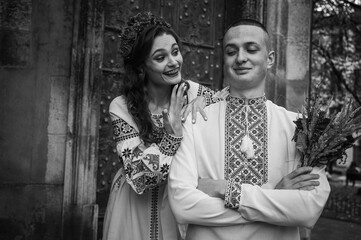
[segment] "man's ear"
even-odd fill
[[[267,64],[267,68],[271,68],[273,66],[275,59],[275,53],[273,50],[269,52],[268,55]]]

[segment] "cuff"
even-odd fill
[[[165,133],[165,134],[160,143],[159,142],[159,147],[162,154],[169,156],[173,156],[176,152],[178,149],[183,138],[184,137],[179,137],[173,136],[167,133]]]
[[[205,87],[201,85],[199,85],[199,90],[198,88],[197,96],[201,96],[204,97],[204,98],[206,102],[206,106],[210,106],[209,105],[216,102],[213,99],[214,91],[207,87]]]
[[[225,207],[227,208],[238,209],[240,204],[241,194],[241,185],[237,185],[234,181],[233,179],[229,179],[227,185],[225,195]]]

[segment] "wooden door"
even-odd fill
[[[222,63],[221,46],[223,34],[224,22],[224,1],[218,1],[204,0],[200,1],[194,0],[178,0],[174,1],[154,0],[106,0],[104,7],[104,45],[102,67],[101,100],[100,105],[99,150],[97,184],[97,203],[99,206],[99,225],[98,236],[101,237],[102,221],[108,198],[110,185],[113,177],[120,166],[120,161],[116,153],[115,147],[112,139],[111,124],[108,109],[110,103],[112,99],[118,96],[124,77],[124,73],[123,60],[119,52],[120,35],[125,25],[127,19],[138,12],[146,10],[150,11],[157,15],[161,15],[170,23],[181,38],[183,43],[183,47],[182,52],[184,60],[183,70],[183,77],[200,83],[214,89],[220,89],[222,86]]]

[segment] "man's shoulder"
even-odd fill
[[[295,112],[287,110],[286,108],[278,105],[269,100],[268,99],[266,103],[269,109],[271,114],[275,114],[289,118],[294,120],[295,119],[296,119],[298,114]]]

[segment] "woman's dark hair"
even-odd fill
[[[125,73],[124,84],[121,93],[126,99],[128,111],[132,116],[139,129],[140,138],[144,141],[150,143],[157,141],[150,136],[154,127],[153,121],[151,119],[150,112],[148,106],[148,95],[146,87],[147,79],[144,73],[140,72],[140,66],[142,66],[149,55],[155,38],[163,34],[168,34],[173,36],[180,48],[181,46],[181,42],[179,37],[172,29],[165,26],[151,25],[143,30],[137,37],[128,58],[124,58]]]

